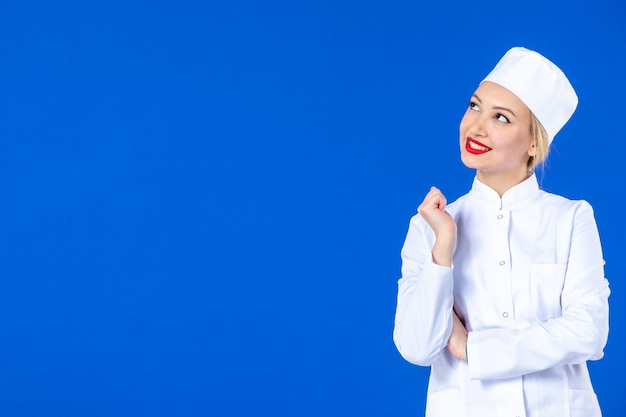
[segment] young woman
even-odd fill
[[[393,341],[403,357],[413,364],[431,367],[427,398],[426,417],[462,417],[540,417],[593,417],[602,415],[585,362],[602,358],[608,334],[608,283],[604,276],[604,263],[598,231],[591,206],[584,200],[575,201],[540,190],[533,169],[547,158],[550,142],[575,111],[578,99],[569,81],[560,69],[537,52],[518,47],[510,49],[474,92],[460,124],[460,148],[463,164],[477,170],[471,191],[449,205],[444,193],[434,186],[430,189],[411,221],[402,252],[402,277],[399,282]]]

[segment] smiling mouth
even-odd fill
[[[477,141],[470,137],[467,137],[466,142],[465,148],[469,153],[477,155],[482,154],[483,154],[490,151],[492,149],[487,146]]]

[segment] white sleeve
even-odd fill
[[[446,346],[452,330],[453,286],[453,269],[435,264],[432,260],[432,247],[434,243],[434,236],[429,225],[417,214],[411,220],[408,232],[401,252],[402,262],[402,277],[398,282],[398,294],[393,336],[394,343],[404,359],[416,365],[429,366],[435,362]]]
[[[471,379],[492,379],[513,377],[547,369],[558,365],[582,363],[586,361],[601,359],[607,341],[609,328],[608,315],[608,299],[610,292],[608,282],[604,276],[604,262],[597,227],[591,206],[582,200],[575,206],[573,215],[563,216],[570,224],[558,224],[568,233],[561,233],[566,239],[565,245],[569,244],[564,285],[561,294],[561,316],[535,324],[523,329],[492,329],[470,332],[468,336],[468,364]]]

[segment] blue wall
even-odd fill
[[[423,412],[428,369],[407,364],[396,351],[391,338],[401,247],[410,218],[431,184],[440,186],[452,200],[469,190],[473,175],[458,159],[458,124],[474,87],[510,46],[524,46],[542,52],[564,68],[580,96],[579,109],[557,137],[543,183],[545,189],[573,198],[584,198],[594,206],[605,252],[607,276],[611,283],[611,332],[604,359],[589,365],[605,416],[622,416],[624,362],[626,302],[622,274],[624,219],[620,202],[624,187],[624,98],[626,94],[626,7],[623,2],[602,0],[585,5],[530,2],[311,1],[27,1],[0,3],[0,124],[0,416],[25,416],[417,416]]]

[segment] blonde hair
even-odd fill
[[[536,150],[535,155],[529,157],[527,164],[529,171],[533,170],[538,166],[543,164],[546,160],[548,156],[550,143],[549,142],[548,134],[540,122],[532,112],[531,113],[530,132],[535,144]]]

